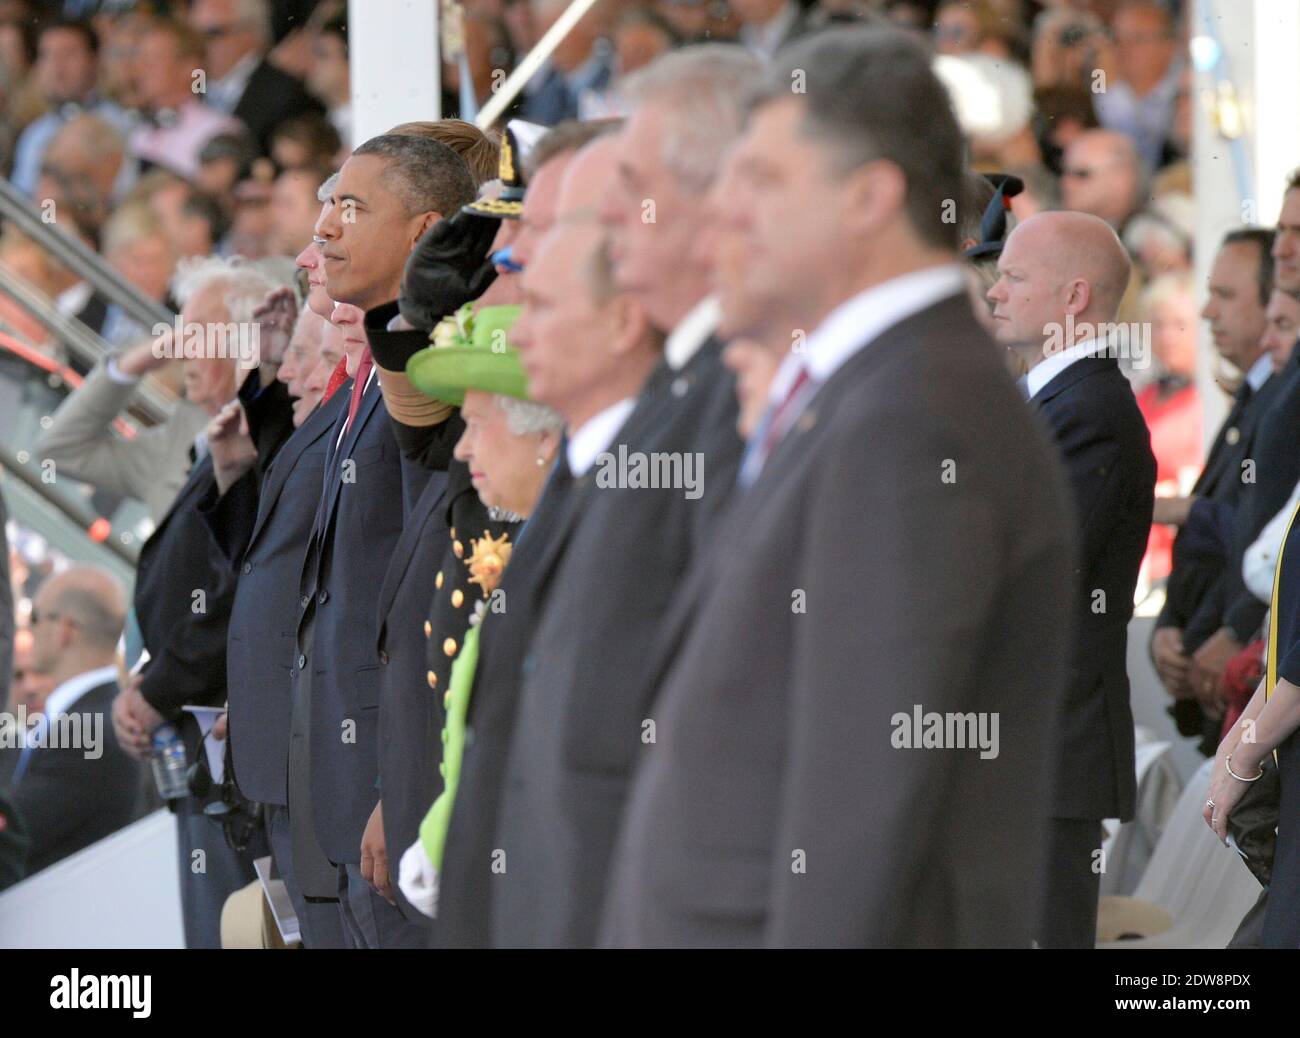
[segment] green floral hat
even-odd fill
[[[421,392],[444,403],[461,406],[466,390],[472,389],[528,400],[526,376],[517,351],[508,343],[507,334],[522,309],[517,305],[501,305],[472,311],[472,304],[467,304],[454,315],[439,322],[430,335],[431,346],[412,355],[405,370],[412,384]]]

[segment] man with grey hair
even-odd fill
[[[136,819],[140,805],[140,767],[118,744],[107,718],[118,689],[116,646],[125,618],[125,598],[118,579],[93,566],[75,565],[47,579],[35,595],[31,614],[32,668],[55,684],[41,704],[39,717],[26,719],[24,746],[9,783],[15,805],[27,824],[30,841],[26,873],[32,874],[113,833]]]
[[[497,946],[580,947],[595,944],[608,867],[632,773],[649,746],[637,735],[650,710],[664,660],[657,645],[666,612],[733,486],[740,454],[733,380],[722,363],[714,301],[705,299],[707,269],[693,242],[705,223],[704,196],[724,150],[740,132],[747,95],[757,84],[762,64],[741,47],[707,44],[662,57],[626,81],[634,112],[619,134],[596,140],[577,154],[561,186],[560,210],[567,214],[537,246],[536,269],[525,270],[526,308],[515,333],[534,398],[555,405],[569,422],[572,475],[581,479],[568,545],[532,595],[544,601],[524,673],[496,840],[512,861],[510,875],[498,887],[492,940]],[[587,291],[603,307],[618,305],[647,322],[652,340],[668,333],[667,348],[647,376],[631,350],[594,380],[598,365],[573,353],[594,331],[571,284],[563,306],[576,317],[562,344],[531,307],[556,305],[557,268],[586,254]],[[616,473],[618,457],[677,467],[675,476],[646,485]],[[630,386],[636,395],[592,450],[593,402],[616,403]],[[561,379],[545,360],[562,345],[564,361],[588,377]],[[596,228],[574,228],[596,216]]]
[[[628,799],[605,904],[604,941],[629,946],[1029,946],[1037,919],[1033,895],[1041,877],[1049,726],[1063,689],[1069,641],[1069,523],[1065,491],[1046,439],[1020,404],[998,350],[973,318],[945,202],[962,197],[963,144],[960,130],[926,50],[898,31],[839,28],[803,39],[778,55],[728,165],[726,226],[747,245],[744,275],[751,295],[774,294],[807,335],[777,371],[740,488],[670,615],[673,664],[645,721],[654,725]]]
[[[188,15],[190,25],[204,40],[204,68],[208,75],[206,99],[215,108],[238,119],[245,125],[263,153],[268,152],[271,132],[285,120],[305,114],[324,114],[324,110],[297,78],[279,68],[266,57],[272,42],[270,11],[267,0],[194,0]]]
[[[190,762],[202,757],[202,740],[196,723],[182,708],[188,705],[221,706],[227,698],[226,644],[235,579],[207,529],[199,506],[217,485],[214,464],[204,431],[193,437],[189,475],[140,553],[133,606],[148,662],[126,661],[136,671],[113,703],[113,721],[119,744],[141,760],[150,753],[152,734],[166,721],[179,728]],[[268,275],[239,259],[212,258],[184,264],[176,277],[175,293],[183,308],[176,328],[163,330],[147,354],[154,365],[179,355],[183,360],[187,398],[211,418],[235,398],[241,366],[253,359],[230,343],[247,342],[253,310],[276,284]],[[245,847],[235,851],[202,813],[207,797],[192,795],[172,802],[177,814],[182,901],[187,947],[219,947],[219,916],[226,897],[255,878],[251,862],[266,851],[260,830]],[[199,851],[206,865],[202,871],[191,868]]]

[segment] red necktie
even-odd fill
[[[786,425],[785,417],[794,399],[809,380],[809,373],[807,367],[801,365],[797,375],[785,396],[773,411],[762,445],[762,459],[767,460],[784,433]]]
[[[362,354],[352,389],[347,419],[344,429],[345,436],[350,429],[357,412],[373,366],[373,356],[368,346]]]
[[[326,403],[347,379],[346,366],[346,358],[341,358],[328,381],[321,403]]]

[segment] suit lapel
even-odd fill
[[[296,464],[307,451],[334,427],[338,411],[341,407],[336,394],[328,402],[311,413],[300,428],[294,431],[269,466],[259,498],[258,512],[246,551],[250,549],[257,540]]]
[[[1114,358],[1087,356],[1074,362],[1056,375],[1033,396],[1031,403],[1035,408],[1041,409],[1052,399],[1085,378],[1106,373],[1112,370],[1118,372],[1118,363]]]
[[[397,592],[403,581],[411,562],[416,557],[415,546],[432,517],[438,515],[446,500],[449,488],[447,480],[441,479],[436,474],[426,485],[415,508],[406,518],[401,535],[392,554],[380,593],[378,612],[381,643],[385,633],[384,629],[387,616]]]

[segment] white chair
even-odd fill
[[[1097,948],[1224,948],[1242,919],[1258,897],[1261,888],[1235,851],[1223,846],[1202,819],[1202,811],[1213,760],[1206,760],[1185,786],[1133,897],[1166,910],[1174,922],[1169,930],[1151,937],[1098,943]]]
[[[1173,811],[1183,789],[1183,781],[1168,741],[1157,740],[1149,729],[1137,725],[1135,732],[1136,766],[1136,806],[1134,818],[1120,825],[1116,818],[1105,822],[1109,834],[1103,843],[1105,868],[1100,881],[1100,895],[1132,895],[1145,872],[1169,817]]]

